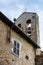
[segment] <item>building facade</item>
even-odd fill
[[[40,55],[37,55],[36,58],[36,65],[43,65],[43,52],[41,51]]]
[[[39,46],[33,41],[25,34],[24,35],[24,31],[23,33],[14,23],[11,23],[13,22],[9,20],[5,15],[0,12],[0,65],[35,65],[36,49],[37,48],[39,48]]]

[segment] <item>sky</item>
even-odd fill
[[[40,44],[42,52],[43,50],[43,0],[0,0],[0,10],[3,14],[4,12],[4,16],[5,14],[12,22],[14,18],[18,18],[21,13],[26,12],[36,12],[38,14],[39,18],[39,23],[40,35]]]

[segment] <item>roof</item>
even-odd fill
[[[40,46],[38,46],[35,42],[30,39],[32,38],[30,38],[24,33],[22,32],[24,31],[22,31],[11,21],[1,12],[0,13],[0,19],[4,21],[1,22],[3,22],[9,26],[10,28],[11,26],[11,29],[15,31],[17,33],[22,37],[25,39],[32,45],[36,48],[40,48]]]
[[[17,19],[17,20],[24,14],[34,14],[38,16],[37,13],[33,12],[23,12]]]

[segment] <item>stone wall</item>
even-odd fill
[[[36,58],[36,65],[43,65],[43,52],[41,51],[40,55],[37,55]]]
[[[20,35],[15,32],[11,30],[11,42],[10,43],[6,41],[7,39],[7,30],[10,29],[7,25],[0,20],[0,65],[35,65],[35,48],[28,42],[26,41],[28,40],[26,40],[20,36]],[[13,54],[12,53],[13,43],[12,39],[15,39],[21,43],[21,51],[20,58],[18,57]],[[25,58],[26,54],[29,58],[28,60]]]

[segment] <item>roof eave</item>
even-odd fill
[[[11,26],[11,29],[15,31],[24,38],[29,42],[30,42],[30,45],[31,43],[34,47],[39,48],[41,47],[39,46],[33,41],[22,31],[11,21],[3,14],[0,12],[0,19],[2,19],[4,23],[6,23],[10,28]]]

